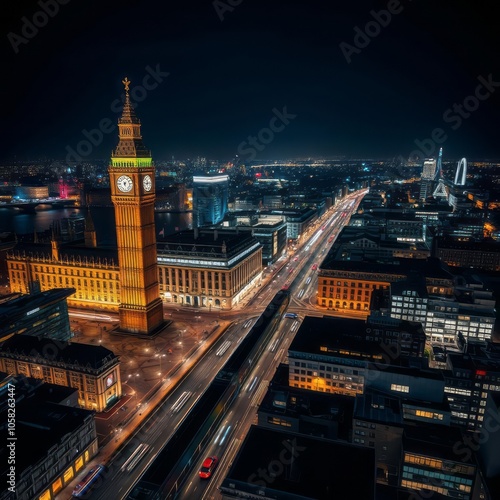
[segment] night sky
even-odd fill
[[[2,160],[47,158],[70,159],[68,152],[80,150],[80,159],[107,159],[117,142],[118,99],[123,95],[122,79],[127,76],[134,86],[150,86],[133,90],[146,146],[152,150],[155,160],[192,158],[198,155],[227,161],[239,154],[242,159],[305,157],[387,158],[419,151],[430,157],[442,145],[445,158],[500,159],[499,121],[500,101],[500,31],[496,25],[495,2],[394,0],[380,2],[360,1],[233,0],[203,1],[65,0],[54,16],[45,20],[40,4],[36,2],[9,3],[10,14],[3,14],[1,95],[2,101]],[[32,38],[23,37],[24,18],[44,24]],[[84,147],[85,133],[101,125],[105,133],[92,135],[95,145]],[[362,33],[369,22],[369,37],[354,42],[356,26]],[[392,9],[393,13],[376,21],[372,11]],[[248,136],[259,136],[257,147],[247,145]],[[453,108],[454,104],[466,105],[462,115]],[[473,97],[479,84],[481,100]],[[284,111],[288,118],[278,120]],[[415,140],[426,140],[422,147]]]

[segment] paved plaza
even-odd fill
[[[173,385],[170,380],[186,368],[187,359],[190,365],[209,348],[213,341],[229,326],[230,322],[222,319],[203,318],[199,315],[188,314],[174,310],[171,317],[168,313],[170,324],[155,336],[150,338],[143,338],[127,334],[113,332],[114,325],[106,322],[98,323],[80,322],[72,319],[71,325],[75,335],[73,342],[104,346],[120,357],[120,368],[123,397],[106,411],[96,414],[96,424],[100,448],[114,439],[118,443],[125,427],[137,416],[141,417],[143,412],[147,413],[157,400],[166,394]]]

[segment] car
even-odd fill
[[[199,471],[199,477],[205,479],[209,479],[212,475],[219,461],[218,457],[214,456],[211,456],[206,458],[203,462],[201,467]]]

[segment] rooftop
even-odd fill
[[[202,230],[204,229],[182,231],[162,237],[157,243],[158,252],[159,256],[168,255],[186,255],[194,257],[204,257],[226,259],[237,255],[252,246],[260,245],[249,231],[234,229],[225,229],[220,229]]]
[[[437,240],[437,245],[438,249],[450,249],[463,250],[487,252],[492,252],[496,253],[500,252],[500,242],[495,240],[492,238],[486,238],[480,241],[471,240],[465,241],[459,241],[458,239],[451,237],[439,237]]]
[[[384,274],[404,277],[408,276],[411,271],[415,271],[421,273],[427,278],[435,278],[440,279],[453,280],[453,275],[439,259],[435,258],[420,259],[392,258],[388,261],[342,261],[334,259],[329,253],[321,264],[320,273],[323,271],[336,270],[377,274]]]
[[[59,243],[59,251],[60,261],[67,261],[71,262],[72,260],[84,262],[95,263],[99,262],[110,267],[118,267],[118,252],[116,248],[96,247],[86,247],[83,243],[69,242],[67,243]],[[28,256],[34,260],[52,260],[52,248],[50,243],[27,243],[21,242],[16,245],[13,250],[9,251],[7,255],[13,255]]]
[[[76,343],[71,343],[45,338],[38,338],[27,335],[23,335],[15,334],[0,345],[0,357],[28,357],[42,364],[52,365],[58,363],[62,363],[81,369],[85,369],[90,368],[94,370],[99,370],[105,368],[109,363],[114,361],[118,362],[118,357],[110,350],[102,346],[94,346],[86,344]]]
[[[259,412],[273,413],[293,418],[308,417],[308,421],[317,418],[320,426],[322,420],[338,423],[338,439],[348,441],[352,423],[352,418],[355,398],[336,394],[328,394],[288,386],[289,365],[285,364],[279,365],[266,393],[259,406]]]
[[[419,422],[418,424],[406,422],[403,439],[403,447],[405,452],[410,452],[430,457],[440,458],[444,460],[449,460],[453,462],[466,463],[475,466],[475,459],[472,454],[457,454],[456,448],[457,443],[463,443],[463,438],[462,431],[456,427],[447,427],[440,425]]]
[[[8,319],[10,323],[15,322],[18,317],[26,316],[27,312],[34,310],[37,308],[43,308],[64,300],[75,292],[75,288],[58,288],[38,293],[16,297],[0,303],[0,324],[5,326]],[[0,325],[0,330],[3,328]]]
[[[354,418],[374,422],[382,422],[385,424],[400,427],[403,425],[403,417],[401,403],[401,399],[377,391],[369,390],[363,394],[357,395],[355,399],[354,414]]]
[[[252,426],[249,431],[226,477],[222,482],[221,489],[235,489],[278,500],[294,498],[324,500],[333,498],[337,491],[349,491],[349,497],[366,500],[375,499],[375,458],[373,449],[349,445],[323,439],[318,439],[298,434],[273,430]]]
[[[362,319],[341,318],[326,316],[322,318],[310,316],[306,316],[300,326],[292,342],[289,347],[289,351],[313,354],[325,356],[331,355],[340,356],[351,356],[350,352],[363,353],[369,358],[375,355],[375,359],[380,359],[380,354],[386,354],[387,350],[381,347],[381,342],[366,340],[367,329],[375,325],[408,332],[414,335],[424,336],[420,323],[399,320],[392,318],[376,318],[370,323]]]

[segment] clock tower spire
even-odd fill
[[[125,87],[125,100],[122,115],[118,121],[119,135],[119,142],[112,154],[109,169],[112,201],[114,205],[120,274],[120,303],[119,310],[120,330],[130,333],[151,334],[163,324],[163,308],[159,293],[154,209],[155,197],[154,168],[150,151],[146,149],[142,141],[141,124],[135,113],[129,94],[130,81],[126,77],[122,82]]]

